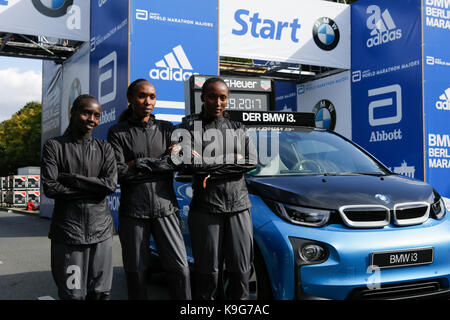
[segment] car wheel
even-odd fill
[[[273,296],[270,281],[268,274],[263,257],[256,245],[255,246],[254,259],[253,266],[253,270],[252,274],[250,278],[250,300],[268,300],[273,299]]]

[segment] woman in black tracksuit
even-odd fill
[[[229,120],[224,112],[228,99],[228,88],[226,84],[221,78],[214,77],[209,79],[203,84],[201,97],[203,104],[202,111],[197,119],[184,126],[190,133],[192,139],[189,143],[193,144],[191,165],[184,165],[185,169],[193,169],[193,198],[191,202],[188,221],[194,259],[195,280],[195,299],[215,299],[220,274],[225,262],[229,283],[227,294],[229,299],[249,299],[249,282],[253,253],[253,234],[250,210],[250,202],[244,177],[244,173],[256,168],[256,151],[250,142],[248,135],[242,123]],[[184,154],[189,149],[182,142]],[[204,138],[215,135],[222,136],[212,139]],[[200,125],[195,125],[195,121],[201,121]],[[203,137],[201,141],[196,141],[197,137]],[[200,146],[197,151],[196,145]],[[215,151],[210,154],[211,149]]]
[[[63,136],[48,139],[43,148],[42,163],[42,182],[45,195],[55,200],[49,235],[51,242],[51,267],[53,276],[57,286],[60,299],[109,299],[113,273],[112,252],[113,222],[105,195],[115,192],[117,180],[117,170],[113,148],[107,142],[91,137],[91,131],[100,123],[101,108],[97,100],[89,95],[82,95],[76,98],[71,109],[70,124]]]
[[[122,247],[122,253],[128,288],[129,299],[147,299],[147,271],[149,267],[149,242],[152,235],[156,244],[163,267],[168,274],[169,290],[172,298],[186,300],[191,298],[189,273],[184,242],[181,231],[179,218],[177,214],[178,206],[173,187],[173,178],[174,166],[170,159],[170,153],[172,149],[171,136],[173,129],[172,125],[169,121],[156,120],[152,113],[156,100],[156,89],[148,80],[140,79],[135,81],[128,87],[127,96],[129,104],[128,109],[120,117],[118,123],[110,128],[108,134],[108,140],[114,148],[117,161],[119,181],[121,188],[121,193],[119,215],[119,235]]]

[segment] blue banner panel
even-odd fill
[[[297,111],[297,85],[295,81],[286,81],[276,80],[274,83],[275,87],[275,91],[276,111]]]
[[[442,195],[450,198],[450,132],[449,128],[450,118],[450,45],[447,39],[450,37],[450,1],[423,0],[423,39],[424,83],[425,145],[425,174],[426,180]]]
[[[361,0],[352,4],[352,68],[351,72],[352,110],[352,137],[354,141],[374,155],[394,172],[418,179],[423,180],[423,142],[421,44],[420,0],[389,1],[381,0]]]
[[[204,0],[191,1],[179,0],[166,1],[162,0],[132,0],[130,7],[130,22],[131,26],[130,43],[130,81],[140,78],[146,78],[154,84],[157,92],[157,101],[154,113],[157,118],[168,120],[178,123],[185,114],[185,81],[194,74],[218,75],[218,1]]]
[[[121,112],[127,108],[126,90],[128,85],[128,1],[118,0],[109,0],[107,1],[91,1],[91,14],[90,69],[90,93],[97,98],[102,107],[102,115],[100,125],[93,131],[93,135],[102,139],[106,139],[108,129],[111,125],[115,124],[119,117]]]
[[[90,58],[90,93],[97,98],[102,107],[102,112],[100,125],[93,130],[93,135],[101,139],[106,139],[109,127],[116,123],[120,115],[127,107],[126,91],[128,86],[128,1],[120,0],[109,0],[107,1],[91,1],[91,27]],[[108,202],[113,218],[116,229],[118,225],[118,214],[120,189],[114,194],[108,196]]]

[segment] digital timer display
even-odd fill
[[[244,92],[246,93],[238,93],[240,94],[232,93],[229,95],[228,104],[226,109],[232,110],[243,111],[250,111],[248,110],[257,111],[267,111],[269,106],[268,99],[269,99],[268,94],[262,93],[250,93]]]
[[[242,92],[238,93],[234,92],[230,92],[227,106],[225,110],[244,111],[269,111],[269,93],[260,93]],[[201,92],[195,92],[195,104],[197,107],[202,105],[201,96]]]
[[[269,111],[274,109],[275,103],[273,85],[273,81],[269,79],[252,77],[242,77],[220,76],[227,83],[229,90],[229,96],[226,110],[233,111]],[[201,108],[203,103],[201,100],[201,87],[206,80],[212,76],[198,75],[192,75],[189,81],[189,95],[187,98],[189,108],[186,110],[187,114],[192,114],[201,112]]]

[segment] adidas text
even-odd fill
[[[370,48],[374,46],[377,46],[381,44],[388,43],[388,42],[400,39],[402,36],[402,32],[401,28],[396,30],[386,31],[380,34],[380,33],[375,36],[368,39],[366,43],[366,46]]]
[[[436,108],[439,110],[450,110],[450,104],[448,100],[444,100],[446,101],[437,101],[436,104]]]
[[[188,79],[191,75],[195,74],[199,74],[198,73],[188,72],[190,71],[185,72],[181,69],[174,70],[170,68],[166,68],[158,69],[155,68],[150,70],[149,75],[151,79],[156,80],[184,81]]]

